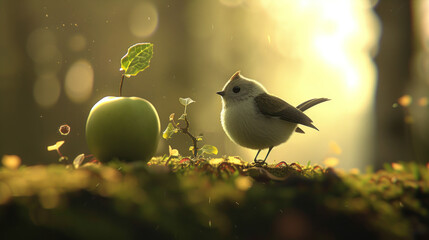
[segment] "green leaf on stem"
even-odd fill
[[[150,61],[153,55],[153,44],[149,43],[139,43],[134,45],[129,48],[127,54],[121,58],[121,71],[124,71],[124,75],[128,77],[137,75],[139,72],[144,70],[149,67]]]
[[[164,139],[168,139],[171,138],[172,135],[178,132],[177,128],[175,128],[173,124],[170,122],[165,130],[164,129],[163,135],[162,135]]]
[[[185,119],[187,115],[185,113],[181,115],[178,119],[179,120],[185,120]]]
[[[204,145],[202,148],[198,149],[198,155],[208,154],[212,155],[216,155],[218,154],[218,150],[215,146],[209,145]]]
[[[179,102],[184,106],[186,107],[188,105],[195,102],[195,101],[190,98],[179,98]]]

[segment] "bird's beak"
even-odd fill
[[[216,93],[219,95],[222,96],[226,95],[225,94],[225,92],[224,91],[220,91]]]

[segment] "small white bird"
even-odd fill
[[[304,133],[302,129],[297,126],[299,124],[313,128],[318,130],[312,123],[311,119],[302,112],[317,104],[330,100],[326,98],[317,98],[309,100],[300,104],[296,108],[279,98],[269,94],[262,84],[254,80],[243,77],[238,70],[226,84],[222,90],[216,93],[222,96],[222,103],[221,120],[222,126],[228,137],[235,143],[244,147],[258,150],[254,160],[255,163],[264,164],[272,148],[287,141],[293,132]],[[267,154],[264,160],[256,160],[261,150],[267,148],[269,149]]]

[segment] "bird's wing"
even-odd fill
[[[294,123],[300,124],[319,130],[312,124],[312,120],[300,110],[294,107],[283,100],[277,97],[265,93],[259,95],[255,97],[255,101],[258,108],[262,114],[269,116],[275,117],[279,117],[280,119]]]

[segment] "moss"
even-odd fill
[[[16,170],[0,168],[0,200],[1,236],[18,238],[40,236],[65,239],[92,239],[96,238],[137,239],[145,237],[151,239],[355,239],[426,239],[429,235],[429,172],[426,166],[411,163],[398,165],[374,173],[352,174],[333,169],[293,164],[277,166],[252,166],[236,158],[199,160],[194,162],[186,158],[153,158],[148,164],[138,162],[128,163],[117,161],[104,165],[95,165],[74,169],[60,165],[21,167]]]

